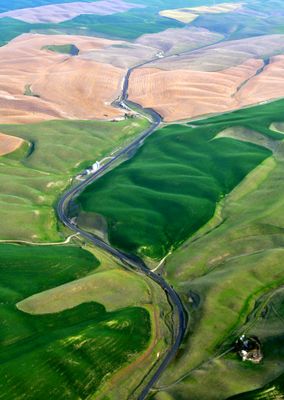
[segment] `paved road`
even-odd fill
[[[113,158],[85,180],[74,186],[64,193],[58,203],[57,208],[58,217],[66,227],[70,228],[72,231],[80,233],[82,237],[108,252],[120,261],[126,268],[134,270],[145,275],[157,283],[165,292],[171,304],[176,323],[173,329],[173,342],[153,375],[147,382],[137,399],[144,400],[153,386],[175,356],[179,348],[185,333],[187,320],[182,303],[178,295],[172,287],[159,275],[149,270],[143,261],[137,257],[125,253],[113,247],[94,235],[79,228],[73,220],[69,218],[68,213],[70,203],[89,185],[95,182],[104,174],[117,164],[118,160],[123,160],[127,154],[131,154],[135,150],[143,144],[144,139],[151,135],[161,123],[162,119],[160,115],[151,109],[142,109],[139,105],[129,102],[127,96],[130,73],[135,69],[152,62],[152,60],[129,69],[125,77],[121,97],[116,101],[116,105],[123,108],[135,105],[135,108],[140,108],[145,115],[146,112],[151,121],[151,126],[131,143],[114,156]]]

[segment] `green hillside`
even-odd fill
[[[215,212],[216,204],[227,194],[254,168],[271,155],[271,151],[253,144],[229,138],[220,138],[213,140],[218,133],[229,126],[241,125],[249,128],[253,127],[263,133],[269,131],[264,125],[265,113],[261,121],[257,116],[261,111],[257,107],[223,115],[217,118],[205,120],[194,125],[171,125],[160,130],[150,137],[136,156],[88,188],[81,196],[79,201],[83,211],[101,214],[107,219],[109,230],[109,238],[112,244],[126,251],[158,259],[163,257],[173,248],[177,247],[210,219]],[[269,111],[269,119],[277,119],[281,107],[276,105],[274,115]],[[280,134],[269,132],[272,137],[280,137]]]
[[[0,311],[1,327],[0,373],[6,378],[0,384],[2,398],[21,399],[24,390],[26,398],[34,400],[52,398],[60,400],[86,398],[96,392],[108,375],[134,360],[140,352],[146,349],[151,335],[151,325],[149,312],[145,308],[135,307],[127,307],[116,311],[108,312],[103,305],[95,302],[84,302],[83,298],[79,305],[59,312],[39,315],[31,315],[17,309],[16,303],[33,294],[76,280],[94,272],[98,268],[99,262],[91,253],[74,246],[34,246],[0,245],[1,299]],[[64,288],[60,293],[64,296]],[[127,338],[131,335],[131,341]]]
[[[82,121],[53,121],[33,124],[17,125],[0,125],[0,132],[24,138],[31,145],[25,154],[17,152],[17,158],[14,153],[1,157],[0,173],[1,175],[0,218],[9,222],[0,226],[0,239],[21,239],[35,242],[44,241],[61,241],[62,237],[58,232],[58,227],[54,208],[56,201],[75,175],[97,160],[102,159],[121,144],[126,142],[145,129],[148,125],[148,121],[141,119],[134,119],[117,122]]]

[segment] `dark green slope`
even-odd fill
[[[109,229],[109,237],[112,244],[126,251],[157,258],[163,257],[171,248],[179,245],[209,220],[213,216],[217,203],[239,183],[247,174],[266,158],[272,154],[270,150],[249,143],[227,138],[213,140],[217,133],[229,127],[240,125],[270,136],[275,139],[282,138],[281,134],[271,132],[268,127],[272,121],[283,119],[283,100],[269,105],[242,110],[198,122],[195,127],[182,125],[171,125],[155,133],[145,144],[135,157],[122,165],[88,188],[79,198],[80,205],[83,211],[101,214],[107,218]]]

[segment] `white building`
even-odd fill
[[[91,169],[91,173],[93,173],[99,170],[101,166],[99,161],[97,161],[92,165]]]

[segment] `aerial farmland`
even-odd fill
[[[284,398],[284,273],[283,269],[284,223],[284,3],[280,0],[15,0],[11,2],[0,0],[0,319],[0,400],[267,400]]]

